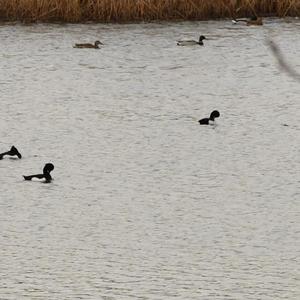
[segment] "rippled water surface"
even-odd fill
[[[4,159],[0,163],[1,192],[0,209],[0,299],[100,299],[109,300],[132,299],[300,299],[300,168],[299,157],[300,135],[300,83],[279,70],[266,44],[266,37],[272,37],[279,45],[292,65],[300,71],[300,22],[291,20],[267,20],[264,27],[233,25],[228,21],[119,25],[0,25],[0,92],[1,98],[0,119],[1,131],[0,152],[7,151],[13,143],[24,156],[21,160]],[[22,181],[22,175],[39,172],[47,161],[55,165],[53,184]],[[198,38],[200,33],[207,36],[204,47],[177,47],[176,40],[183,38]],[[72,49],[74,42],[87,42],[99,39],[105,44],[101,50]],[[199,126],[197,119],[208,116],[216,108],[222,113],[215,126]]]

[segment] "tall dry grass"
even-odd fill
[[[155,20],[172,20],[176,19],[191,20],[199,20],[215,18],[236,17],[242,17],[249,16],[254,14],[263,16],[268,15],[283,17],[284,16],[300,16],[300,0],[0,0],[0,19],[12,21],[18,20],[28,22],[42,21],[47,22],[51,21],[74,22],[83,22],[87,21],[106,22],[146,21]]]

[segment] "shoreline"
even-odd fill
[[[91,20],[71,22],[70,21],[54,20],[45,20],[43,21],[39,20],[35,21],[21,20],[4,20],[0,18],[0,25],[23,25],[46,24],[66,25],[79,24],[85,25],[92,24],[118,24],[122,25],[131,24],[138,24],[173,23],[197,22],[221,21],[230,21],[234,19],[228,18],[222,18],[200,19],[159,19],[145,20],[111,21],[106,22],[102,21],[91,21]],[[270,15],[272,16],[262,16],[263,19],[282,19],[280,20],[291,19],[300,20],[300,17],[296,16],[289,16],[281,17]],[[237,17],[240,18],[245,18],[243,19],[249,18],[249,16]]]
[[[288,0],[275,1],[271,0],[213,0],[180,0],[176,1],[170,0],[129,0],[125,1],[105,0],[21,0],[17,1],[3,1],[0,5],[0,23],[14,22],[31,23],[131,23],[168,21],[172,22],[185,21],[200,21],[226,19],[242,18],[254,16],[283,18],[284,17],[300,17],[300,0],[296,0],[292,2]]]

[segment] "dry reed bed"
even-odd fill
[[[7,21],[15,21],[34,22],[38,21],[47,22],[51,21],[74,22],[83,22],[87,21],[104,22],[119,22],[160,20],[174,20],[178,19],[189,20],[200,20],[216,18],[237,17],[243,17],[256,14],[262,16],[300,16],[300,0],[0,0],[0,19]]]

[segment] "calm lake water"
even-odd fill
[[[263,28],[234,25],[229,21],[191,22],[181,23],[57,25],[0,25],[0,86],[1,102],[0,117],[1,133],[0,152],[6,151],[14,144],[24,156],[21,160],[4,159],[0,163],[1,192],[0,209],[0,299],[98,299],[111,300],[134,299],[271,299],[300,299],[300,166],[299,157],[300,135],[300,83],[279,70],[265,40],[270,37],[277,42],[293,66],[300,71],[300,20],[269,20]],[[38,173],[48,161],[55,165],[53,184],[23,181],[22,175]],[[197,38],[201,33],[207,36],[204,47],[177,47],[176,40],[183,38]],[[196,120],[208,116],[216,108],[222,113],[215,126],[200,126]],[[71,48],[75,42],[92,42],[98,39],[105,44],[101,50]]]

